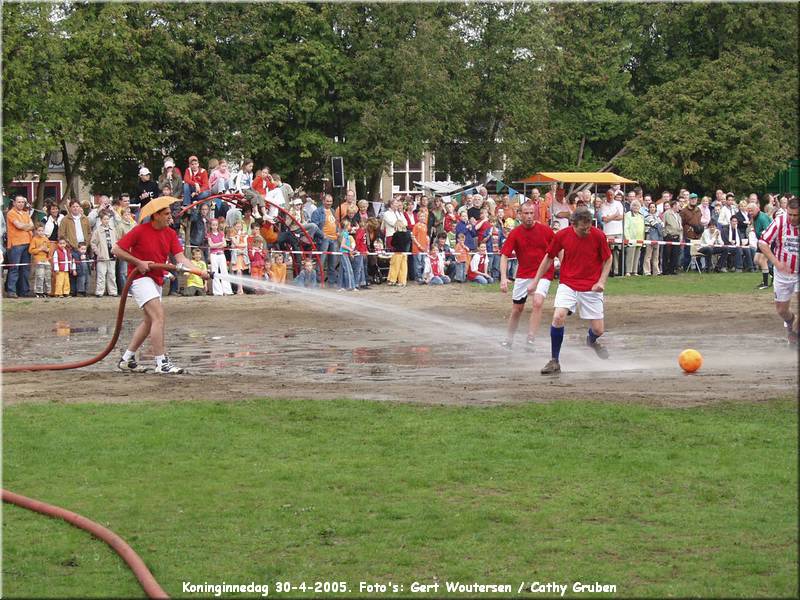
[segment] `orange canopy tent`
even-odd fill
[[[539,185],[553,183],[586,183],[611,185],[618,184],[628,184],[637,183],[636,181],[625,178],[610,172],[539,172],[524,179],[513,182],[531,185]]]

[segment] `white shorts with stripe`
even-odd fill
[[[599,320],[604,318],[604,299],[603,292],[579,292],[560,282],[557,289],[554,304],[554,308],[565,308],[572,312],[576,312],[576,306],[579,311],[580,318],[588,320]]]
[[[777,269],[774,269],[774,276],[773,281],[775,302],[787,302],[791,300],[792,296],[800,291],[800,284],[798,274],[787,275],[781,272]]]
[[[516,304],[524,304],[528,295],[527,287],[534,278],[515,278],[512,294],[512,301]],[[540,279],[534,292],[534,294],[539,294],[545,298],[548,294],[551,281],[547,279]]]

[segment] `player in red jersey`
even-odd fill
[[[120,370],[130,372],[142,372],[146,370],[135,361],[135,352],[149,336],[155,353],[156,365],[155,372],[161,374],[183,374],[183,369],[173,365],[165,353],[165,317],[161,299],[164,270],[151,268],[152,263],[166,263],[169,254],[173,254],[177,263],[194,270],[194,264],[184,256],[176,231],[169,226],[172,222],[170,203],[179,199],[161,197],[150,202],[159,210],[152,213],[150,221],[136,226],[120,239],[111,252],[128,263],[128,278],[135,278],[130,287],[130,292],[144,314],[142,323],[136,329],[129,345],[118,364]],[[203,272],[202,277],[208,280],[208,274]]]
[[[798,280],[798,269],[800,261],[798,254],[798,248],[800,244],[800,201],[796,197],[789,200],[786,213],[778,216],[763,233],[758,243],[759,249],[774,266],[774,293],[776,313],[783,319],[788,331],[788,340],[791,345],[796,345],[798,340],[798,318],[791,310],[791,300],[800,290],[800,284]]]
[[[553,231],[548,227],[535,221],[535,206],[527,201],[520,209],[521,223],[510,232],[502,247],[500,266],[500,290],[505,294],[508,290],[508,260],[515,253],[518,263],[517,276],[514,282],[512,294],[512,312],[509,320],[507,338],[501,345],[510,350],[529,293],[528,284],[533,280],[554,236]],[[552,265],[539,280],[533,291],[532,301],[533,305],[528,327],[527,341],[525,347],[527,351],[533,352],[534,340],[540,322],[544,300],[548,293],[554,270]]]
[[[578,308],[581,318],[591,320],[586,341],[587,345],[592,348],[600,358],[608,359],[608,351],[596,341],[604,332],[603,293],[612,263],[612,257],[604,233],[592,225],[592,216],[588,209],[580,207],[571,215],[571,226],[561,230],[555,234],[534,278],[528,285],[529,292],[534,290],[541,279],[550,268],[555,257],[563,250],[560,268],[559,283],[554,303],[554,314],[551,327],[551,359],[540,372],[546,375],[560,373],[559,356],[564,334],[565,318]]]

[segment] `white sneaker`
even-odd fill
[[[160,365],[155,368],[154,373],[159,374],[183,374],[185,369],[175,366],[168,358]]]
[[[142,373],[147,371],[147,367],[138,364],[134,358],[127,360],[120,358],[118,365],[118,369],[124,372],[129,372]]]

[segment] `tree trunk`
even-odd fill
[[[369,201],[377,201],[381,200],[381,195],[382,191],[381,189],[382,171],[375,171],[371,173],[367,179],[367,190]]]
[[[70,158],[66,141],[62,138],[61,143],[62,159],[64,167],[66,186],[61,200],[68,198],[70,199],[75,197],[73,169],[73,164]]]
[[[582,161],[585,145],[586,137],[585,135],[581,137],[581,141],[578,158],[577,160],[576,169],[579,168]],[[572,183],[570,186],[569,190],[566,195],[568,198],[573,192],[576,184]],[[580,186],[579,190],[583,189]]]
[[[45,190],[45,186],[49,169],[49,153],[45,153],[43,160],[40,166],[40,171],[38,177],[38,183],[34,203],[34,209],[41,210],[44,204]]]

